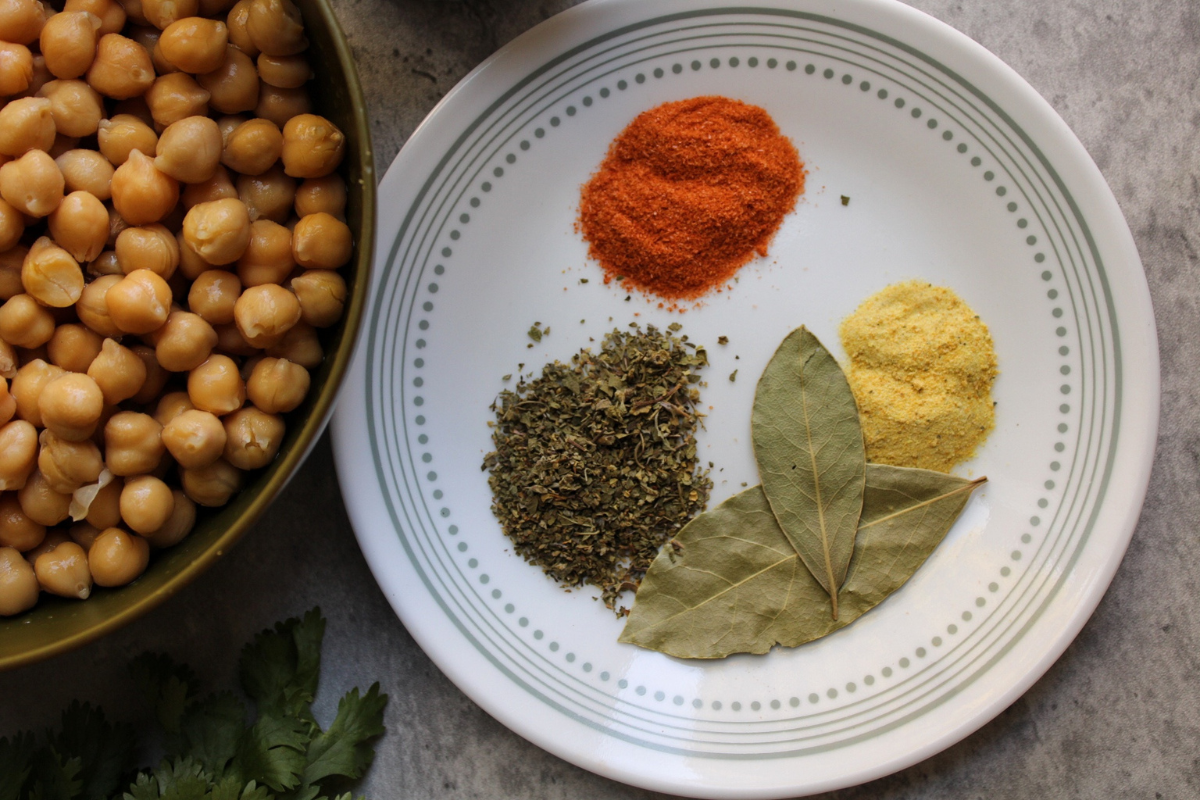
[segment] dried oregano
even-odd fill
[[[699,469],[695,433],[699,424],[697,371],[708,364],[705,350],[676,335],[680,325],[672,324],[667,332],[632,325],[627,331],[615,330],[606,336],[598,354],[584,349],[567,364],[555,362],[544,367],[541,377],[501,392],[492,406],[497,418],[492,424],[495,450],[483,459],[493,494],[492,508],[517,553],[566,586],[596,585],[607,607],[616,609],[619,594],[636,588],[662,544],[705,507],[712,484],[706,470]]]

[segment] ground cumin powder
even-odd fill
[[[843,345],[850,362],[847,377],[858,404],[868,460],[889,465],[923,468],[947,472],[955,465],[970,458],[994,426],[994,406],[990,393],[998,368],[989,328],[952,290],[915,280],[889,286],[865,301],[839,327]]]

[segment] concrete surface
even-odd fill
[[[1195,556],[1200,508],[1200,409],[1194,398],[1200,376],[1200,254],[1200,4],[1193,0],[918,0],[914,5],[964,32],[996,53],[1044,95],[1072,127],[1108,179],[1135,235],[1153,293],[1162,352],[1163,411],[1157,459],[1147,503],[1130,550],[1105,599],[1077,640],[1042,680],[998,718],[961,743],[915,767],[828,798],[1195,798],[1200,796],[1200,564]],[[197,583],[148,617],[83,650],[0,676],[0,735],[49,726],[72,697],[101,703],[114,715],[135,718],[143,712],[126,675],[126,660],[145,649],[163,650],[194,665],[209,686],[232,685],[239,646],[259,628],[319,604],[329,618],[319,716],[328,721],[341,691],[379,679],[391,699],[386,720],[389,730],[361,792],[376,800],[443,798],[648,798],[656,795],[608,781],[552,757],[508,731],[460,693],[421,652],[391,612],[356,547],[341,502],[328,442],[324,440],[257,530]],[[358,60],[369,107],[381,173],[421,118],[470,69],[509,39],[571,3],[557,0],[333,0]]]

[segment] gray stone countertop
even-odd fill
[[[1200,794],[1200,563],[1196,556],[1200,515],[1200,407],[1195,398],[1200,369],[1200,4],[1192,0],[918,0],[913,5],[971,36],[1009,64],[1046,98],[1077,134],[1109,182],[1133,232],[1149,279],[1158,322],[1163,380],[1162,423],[1148,498],[1128,553],[1099,609],[1064,655],[1035,686],[991,723],[938,756],[891,776],[828,796],[840,798],[1197,798]],[[463,695],[420,650],[391,611],[358,550],[343,508],[327,437],[250,536],[233,553],[168,603],[126,628],[76,652],[0,675],[0,735],[50,726],[73,697],[101,704],[114,716],[132,719],[145,714],[125,671],[129,658],[150,648],[192,664],[209,688],[233,686],[240,645],[264,626],[319,604],[329,620],[318,716],[328,721],[342,690],[380,680],[389,697],[387,732],[361,792],[378,799],[471,798],[647,798],[657,795],[606,780],[551,756],[506,729]],[[570,4],[569,0],[333,0],[360,66],[381,174],[416,125],[457,80],[504,43]]]

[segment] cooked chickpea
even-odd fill
[[[346,300],[347,288],[344,280],[338,273],[331,270],[311,270],[292,279],[289,286],[300,303],[303,322],[318,328],[329,327],[341,319]]]
[[[226,139],[221,161],[225,165],[236,172],[247,175],[258,175],[264,173],[279,159],[283,144],[282,134],[277,126],[268,120],[260,119],[252,119],[243,123],[233,130]]]
[[[149,269],[135,269],[107,291],[105,300],[111,320],[123,332],[141,335],[153,332],[164,324],[169,314],[172,297],[171,289],[164,279]]]
[[[66,0],[64,11],[87,11],[97,16],[101,21],[99,31],[100,35],[120,32],[125,25],[126,13],[119,3],[114,0]]]
[[[60,528],[54,528],[47,531],[43,540],[38,546],[28,551],[23,554],[25,558],[30,564],[34,564],[38,557],[53,550],[59,545],[64,543],[70,541],[68,534]]]
[[[38,434],[34,425],[24,420],[11,420],[0,428],[0,490],[5,491],[17,490],[22,487],[37,464],[38,446]]]
[[[235,305],[235,323],[247,342],[256,347],[267,347],[280,341],[290,328],[300,321],[301,312],[299,302],[293,294],[280,286],[271,283],[245,289]]]
[[[216,120],[221,134],[223,146],[233,131],[252,118],[244,114],[233,114],[231,115],[225,115]]]
[[[142,361],[146,368],[146,378],[138,392],[131,398],[133,402],[145,405],[154,402],[161,394],[163,389],[170,378],[170,373],[159,364],[154,349],[145,345],[136,345],[129,349]]]
[[[0,376],[8,380],[14,377],[19,367],[18,358],[16,350],[12,345],[0,338]]]
[[[320,365],[324,357],[323,350],[316,332],[315,328],[301,321],[291,328],[281,340],[265,349],[265,354],[274,357],[285,358],[311,370]]]
[[[40,88],[37,95],[51,101],[51,113],[56,124],[57,139],[49,154],[54,158],[77,145],[79,137],[89,136],[96,133],[105,112],[102,97],[83,80],[63,79],[50,81]]]
[[[264,83],[278,88],[293,89],[300,88],[314,76],[307,61],[299,55],[274,56],[263,53],[258,56],[256,63],[260,77]]]
[[[70,150],[77,148],[81,137],[67,136],[61,133],[56,133],[55,142],[47,152],[57,163],[57,159],[64,153]]]
[[[64,178],[64,187],[66,192],[86,191],[102,202],[111,198],[111,182],[115,167],[99,152],[86,149],[71,149],[58,156],[55,160]]]
[[[211,269],[199,275],[191,285],[188,296],[188,308],[214,326],[234,322],[234,306],[242,290],[241,282],[235,274],[220,269]]]
[[[112,165],[119,166],[125,163],[131,153],[136,149],[148,155],[156,152],[158,137],[152,127],[136,116],[129,114],[116,114],[112,118],[99,122],[97,137],[100,151]]]
[[[0,244],[4,244],[3,251],[8,252],[16,247],[25,230],[24,215],[11,205],[0,198]],[[10,297],[13,293],[12,289],[17,289],[17,286],[8,285],[4,288],[0,295]]]
[[[120,506],[121,516],[126,525],[135,532],[144,535],[152,533],[162,527],[170,517],[173,510],[173,496],[170,488],[159,478],[149,475],[142,475],[127,480],[120,496]]]
[[[155,164],[159,170],[179,181],[189,184],[202,184],[213,178],[222,155],[221,137],[216,122],[204,116],[188,116],[167,126],[159,140],[156,152]],[[185,205],[187,201],[185,188]]]
[[[104,466],[103,457],[97,445],[90,440],[78,441],[69,441],[59,438],[51,430],[44,430],[40,437],[41,445],[38,461],[38,470],[43,476],[52,490],[64,494],[71,494],[84,485],[96,482]]]
[[[30,475],[23,487],[16,493],[21,509],[28,518],[41,526],[50,527],[58,524],[68,518],[71,495],[54,491],[50,484],[40,471],[35,469]]]
[[[88,191],[78,190],[67,195],[57,209],[48,216],[49,231],[55,243],[73,259],[77,262],[87,262],[96,259],[103,250],[109,234],[109,214],[103,203]],[[29,258],[38,258],[38,242],[30,250]],[[82,292],[82,284],[77,288]],[[48,305],[59,306],[52,302]]]
[[[161,436],[162,426],[151,416],[136,412],[123,411],[114,415],[105,426],[105,452],[108,469],[115,475],[124,477],[150,473],[157,467],[165,451]]]
[[[110,482],[99,488],[88,506],[85,519],[87,523],[99,531],[118,525],[120,521],[119,498],[124,486],[124,479],[115,476]],[[90,541],[84,549],[90,549]]]
[[[114,337],[122,335],[123,331],[113,321],[107,308],[107,291],[122,281],[124,275],[103,275],[85,286],[75,307],[76,312],[81,322],[91,330],[102,336]],[[0,306],[0,336],[3,335],[3,310]],[[49,333],[53,334],[53,328]]]
[[[23,263],[22,270],[22,283],[28,295],[42,304],[56,308],[65,308],[73,305],[80,297],[84,284],[83,272],[73,257],[50,238],[43,236],[32,245]]]
[[[245,385],[239,373],[237,365],[229,356],[214,354],[202,364],[191,371],[187,380],[188,396],[195,408],[220,416],[233,412],[243,405],[246,395]]]
[[[17,549],[0,545],[0,616],[11,616],[22,613],[36,605],[39,594],[39,586],[34,569]]]
[[[8,386],[8,382],[6,378],[0,376],[0,427],[6,424],[14,417],[16,409],[16,401],[9,391]]]
[[[225,459],[234,466],[243,470],[257,469],[265,466],[271,462],[281,446],[285,430],[285,424],[281,417],[264,412],[252,406],[247,406],[225,417],[223,421],[226,434]]]
[[[103,342],[103,337],[81,324],[72,323],[58,326],[47,345],[48,356],[51,363],[67,371],[77,373],[85,373],[92,362],[99,353]]]
[[[66,441],[79,442],[92,436],[102,413],[105,399],[101,388],[93,378],[86,374],[75,372],[65,372],[46,384],[39,395],[38,407],[43,425],[58,437]]]
[[[272,86],[264,83],[260,86],[258,100],[254,109],[256,116],[272,121],[282,129],[288,121],[298,116],[310,114],[313,110],[311,100],[306,89],[289,89]]]
[[[63,198],[64,178],[55,161],[45,151],[31,150],[20,157],[0,166],[0,197],[19,211],[31,217],[45,217],[55,209]]]
[[[181,470],[181,482],[184,493],[198,505],[209,507],[219,507],[225,505],[234,494],[241,488],[242,472],[222,458],[205,467]]]
[[[147,567],[149,560],[149,545],[146,540],[116,527],[111,527],[101,532],[96,538],[88,552],[88,566],[96,585],[110,588],[126,585],[141,575]]]
[[[179,20],[196,15],[199,7],[198,0],[141,0],[142,12],[148,22],[160,29],[164,29]]]
[[[177,181],[158,170],[153,160],[136,149],[124,163],[115,170],[111,185],[113,207],[129,225],[143,225],[158,222],[175,208],[179,197],[179,187]]]
[[[171,372],[184,372],[192,370],[207,360],[217,342],[217,336],[211,325],[197,314],[185,311],[173,311],[161,330],[156,346],[156,357],[163,368]]]
[[[297,190],[295,198],[295,212],[300,217],[323,212],[339,218],[344,218],[347,195],[345,181],[335,173],[323,177],[306,179]]]
[[[129,349],[110,338],[106,338],[99,353],[88,368],[87,375],[94,380],[101,391],[106,405],[113,406],[136,395],[146,379],[146,365]]]
[[[96,538],[101,531],[96,527],[85,521],[80,521],[71,525],[68,531],[68,535],[71,541],[79,545],[85,552],[89,551]],[[119,516],[114,523],[119,524]]]
[[[86,11],[64,11],[54,15],[47,20],[40,34],[40,50],[45,60],[47,69],[56,77],[67,79],[80,77],[88,70],[95,56],[101,21],[99,17]]]
[[[348,263],[352,255],[353,237],[347,224],[324,212],[320,212],[302,217],[295,225],[292,241],[293,254],[298,265],[311,269],[336,269]]]
[[[20,279],[20,273],[24,259],[28,252],[28,248],[18,244],[0,253],[0,299],[6,300],[24,292]],[[23,215],[14,211],[23,220]]]
[[[44,591],[58,596],[83,600],[90,596],[93,581],[88,562],[87,552],[78,544],[72,541],[67,541],[38,556],[34,562],[34,568],[38,583]]]
[[[184,209],[189,210],[199,203],[238,197],[238,193],[231,180],[228,171],[218,163],[211,177],[203,182],[186,185],[181,198]],[[222,147],[218,144],[217,149],[218,158]]]
[[[226,430],[219,418],[210,412],[193,408],[181,412],[164,425],[162,436],[164,444],[179,466],[185,469],[195,469],[207,466],[220,458],[225,449],[227,438]]]
[[[164,428],[169,425],[171,421],[184,412],[195,408],[186,391],[173,391],[161,396],[159,399],[153,416]]]
[[[208,73],[219,68],[223,62],[228,41],[228,31],[224,22],[192,16],[175,21],[164,29],[159,44],[164,57],[173,65],[183,71],[194,74]]]
[[[247,382],[247,395],[254,406],[268,414],[280,414],[292,411],[302,403],[310,386],[310,375],[305,368],[286,359],[266,357],[255,364]]]
[[[117,237],[115,245],[115,256],[122,272],[128,274],[140,269],[149,270],[165,280],[171,277],[178,266],[180,257],[179,246],[174,234],[166,227],[160,224],[146,226],[125,228]]]
[[[65,371],[39,358],[33,358],[22,365],[12,380],[9,390],[16,402],[16,412],[18,417],[29,422],[38,428],[45,427],[38,407],[41,394],[46,385],[59,376],[65,374]]]
[[[207,114],[210,93],[199,85],[193,77],[185,73],[172,73],[158,77],[144,96],[156,124],[165,127],[190,116],[203,116]]]
[[[212,108],[224,114],[235,114],[255,109],[258,103],[260,84],[254,64],[250,56],[235,46],[231,44],[226,46],[225,57],[220,67],[210,72],[198,76],[199,84],[210,93],[209,103]]]
[[[45,21],[45,12],[41,3],[36,0],[5,0],[0,6],[0,40],[27,45],[37,40]]]
[[[20,94],[27,91],[30,87],[34,77],[34,58],[29,48],[23,45],[0,40],[0,96],[8,96]]]
[[[237,179],[237,196],[246,204],[251,221],[266,219],[282,224],[288,219],[295,199],[296,180],[285,174],[281,164],[277,163],[265,172],[257,176],[239,175]]]
[[[155,73],[149,53],[135,41],[116,33],[108,33],[99,39],[94,60],[86,73],[86,80],[91,87],[104,96],[119,100],[140,96],[151,86],[155,78]]]
[[[180,251],[180,262],[177,274],[184,278],[195,280],[200,274],[215,268],[193,251],[187,244],[182,229],[175,235]]]
[[[186,245],[210,264],[218,266],[233,263],[245,252],[250,240],[251,230],[248,212],[244,203],[234,197],[198,204],[188,211],[183,224],[183,234]]]
[[[9,101],[0,110],[0,154],[16,157],[35,149],[48,150],[53,146],[57,131],[49,100],[43,97],[25,97]]]
[[[173,488],[172,493],[173,498],[172,513],[160,528],[144,536],[153,548],[165,548],[174,546],[186,538],[194,527],[196,515],[196,504],[181,490]]]
[[[226,18],[226,21],[230,43],[236,46],[250,57],[254,58],[260,53],[254,45],[247,30],[250,0],[239,0],[231,6]]]
[[[9,547],[23,553],[38,547],[44,540],[46,535],[46,526],[30,518],[22,509],[17,493],[7,493],[0,497],[0,547]]]
[[[251,0],[246,21],[246,30],[255,47],[261,52],[274,56],[286,56],[298,54],[307,48],[308,42],[304,34],[303,20],[299,10],[290,0]]]
[[[243,286],[257,286],[270,283],[282,284],[293,271],[296,266],[292,253],[292,234],[287,228],[269,220],[258,220],[251,224],[251,238],[249,246],[237,263],[237,274]]]

